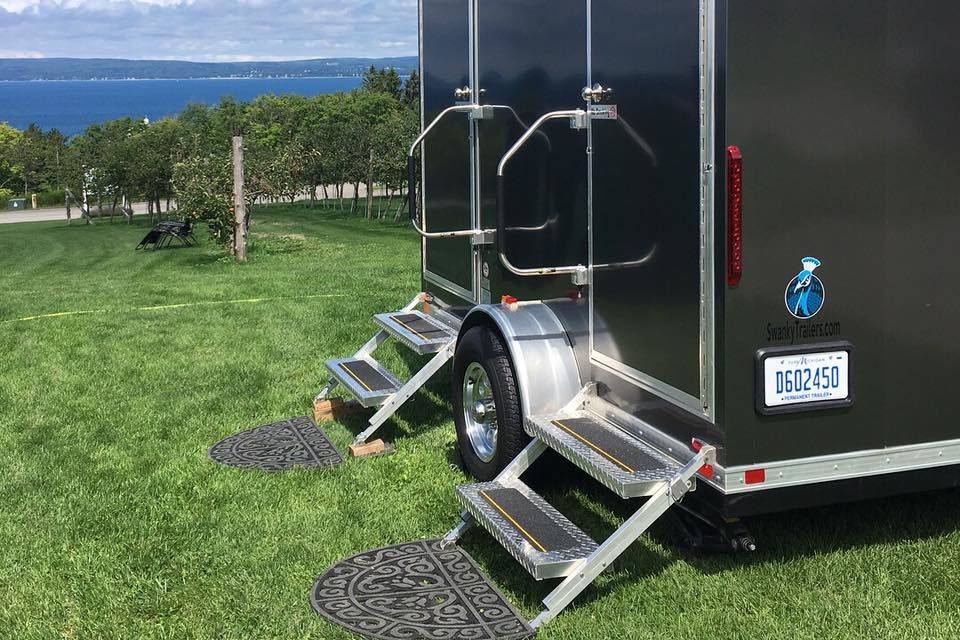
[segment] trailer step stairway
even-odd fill
[[[537,580],[565,577],[596,550],[599,545],[547,502],[518,479],[506,481],[463,485],[457,488],[457,497],[467,512],[496,538],[519,563]]]
[[[463,584],[492,603],[502,598],[493,583],[477,571],[474,561],[455,543],[476,523],[485,529],[537,580],[562,579],[543,601],[544,610],[528,624],[506,615],[516,611],[507,603],[472,609],[484,616],[491,612],[508,616],[502,624],[486,624],[469,637],[522,638],[550,622],[664,514],[696,488],[696,475],[711,477],[716,460],[716,448],[696,440],[690,447],[668,442],[665,452],[650,442],[638,440],[589,407],[607,415],[602,400],[586,401],[596,391],[590,384],[558,415],[532,417],[526,422],[532,441],[493,481],[462,485],[455,491],[463,509],[459,522],[439,541],[413,542],[402,545],[404,552],[423,554],[422,545],[428,545],[443,568],[444,586],[427,577],[431,562],[397,562],[397,552],[390,548],[366,552],[361,563],[349,558],[330,569],[315,587],[314,608],[330,620],[364,636],[382,638],[372,627],[357,628],[356,619],[367,621],[367,609],[342,602],[353,591],[372,582],[365,575],[387,576],[395,591],[403,597],[387,602],[379,577],[376,614],[386,622],[416,620],[418,627],[403,630],[407,637],[463,637],[455,625],[468,620],[446,615],[441,622],[434,615],[439,607],[448,612],[449,596],[433,596],[437,588]],[[646,496],[639,508],[606,540],[597,543],[519,478],[551,447],[623,498]],[[423,592],[413,601],[403,589],[416,589]],[[326,581],[334,580],[333,589],[327,587]],[[350,591],[342,593],[347,583]]]
[[[387,314],[379,314],[374,317],[374,321],[394,338],[418,354],[422,355],[439,352],[453,340],[457,338],[457,329],[421,311],[412,311]]]
[[[464,508],[460,521],[442,540],[445,547],[455,544],[470,527],[479,523],[537,579],[564,578],[544,600],[544,611],[529,624],[535,629],[551,621],[657,520],[696,486],[696,474],[711,475],[716,461],[716,448],[699,442],[689,449],[675,447],[670,454],[630,435],[608,420],[588,410],[583,402],[588,386],[561,414],[528,418],[527,430],[534,439],[492,482],[466,485],[457,488],[457,496]],[[647,497],[642,505],[606,540],[597,544],[540,496],[520,481],[520,477],[548,448],[553,449],[622,498]]]
[[[326,362],[327,369],[340,385],[350,392],[363,407],[379,407],[402,387],[402,383],[387,369],[368,355],[363,357],[332,360]]]
[[[370,419],[368,428],[356,437],[354,445],[363,445],[408,400],[421,388],[453,357],[460,324],[460,319],[435,308],[428,314],[427,296],[421,292],[399,311],[374,315],[374,321],[379,328],[378,332],[350,358],[328,360],[325,364],[330,376],[329,381],[317,397],[317,402],[327,399],[338,386],[351,395],[364,407],[378,407],[378,411]],[[403,381],[373,358],[373,353],[390,338],[419,355],[433,354],[432,358],[408,380]]]
[[[636,438],[627,434],[608,421],[585,410],[566,415],[527,419],[527,429],[530,434],[541,439],[550,447],[622,498],[633,498],[653,495],[664,481],[669,481],[680,470],[681,464]]]

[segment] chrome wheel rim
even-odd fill
[[[466,369],[463,380],[463,414],[467,437],[474,452],[482,462],[491,462],[496,454],[498,433],[497,412],[489,377],[481,364],[472,362]]]

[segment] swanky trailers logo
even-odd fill
[[[789,313],[800,320],[815,317],[823,307],[825,299],[825,289],[823,283],[814,273],[822,264],[819,259],[812,257],[807,257],[802,260],[803,270],[788,283],[785,293],[785,303]]]

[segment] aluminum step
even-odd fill
[[[457,488],[457,498],[474,519],[492,534],[517,561],[537,580],[565,577],[571,574],[599,545],[522,482],[515,479],[505,483],[493,482],[464,485]]]
[[[328,360],[325,365],[335,379],[349,391],[359,402],[363,407],[374,407],[382,405],[402,387],[402,383],[388,370],[375,360],[369,357]]]
[[[435,316],[429,315],[420,311],[402,311],[375,315],[374,320],[378,325],[401,343],[420,355],[435,353],[439,352],[442,348],[457,338],[458,328],[441,320]]]
[[[528,432],[539,439],[622,498],[631,498],[651,495],[680,471],[682,465],[663,453],[621,430],[613,424],[589,412],[581,411],[566,415],[528,418],[526,422]]]

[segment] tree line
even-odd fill
[[[217,226],[229,223],[231,138],[244,136],[248,200],[295,200],[307,196],[314,205],[319,194],[355,211],[364,209],[358,202],[359,187],[364,184],[370,193],[376,184],[389,196],[386,210],[381,202],[376,213],[367,205],[366,216],[401,216],[403,205],[402,193],[407,189],[406,151],[419,131],[419,79],[415,73],[404,82],[395,70],[371,68],[364,74],[362,87],[357,91],[308,97],[296,95],[266,95],[246,103],[225,97],[218,105],[189,104],[180,115],[152,122],[124,118],[94,125],[68,139],[56,130],[44,131],[33,124],[22,132],[0,124],[0,190],[0,199],[16,193],[62,191],[87,222],[106,211],[132,217],[132,202],[147,201],[152,212],[171,211],[171,200],[179,204],[180,214],[208,221],[216,236],[227,234]],[[353,201],[343,204],[344,185],[353,185]]]

